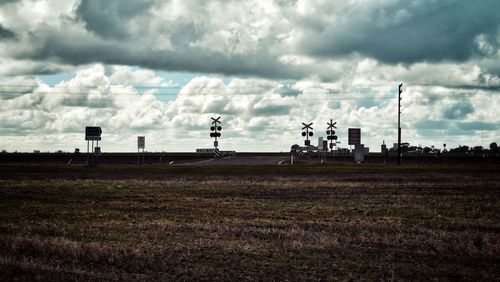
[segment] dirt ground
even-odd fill
[[[0,276],[5,280],[266,280],[462,280],[500,280],[500,176],[496,168],[473,170],[469,168],[441,170],[431,173],[414,168],[398,171],[357,170],[344,167],[329,173],[310,169],[317,174],[268,175],[259,173],[243,175],[224,169],[188,173],[157,171],[153,173],[131,173],[132,178],[91,177],[107,174],[105,169],[96,174],[88,173],[85,178],[54,168],[40,172],[31,178],[0,177]]]

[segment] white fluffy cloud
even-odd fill
[[[148,149],[152,151],[192,151],[196,148],[210,147],[209,128],[211,116],[222,116],[223,136],[220,143],[223,148],[245,151],[259,150],[270,151],[285,151],[294,143],[302,144],[300,133],[301,122],[314,122],[315,137],[325,135],[326,123],[331,118],[338,122],[338,134],[345,147],[347,127],[362,127],[363,140],[366,145],[376,149],[383,140],[389,143],[396,141],[396,111],[397,103],[395,86],[359,84],[351,85],[329,83],[308,79],[286,84],[278,81],[258,79],[234,79],[226,85],[221,78],[206,76],[197,77],[181,88],[176,98],[168,102],[162,99],[163,88],[142,90],[126,84],[117,84],[112,78],[124,73],[131,76],[125,81],[165,81],[150,72],[137,72],[130,68],[94,65],[78,72],[74,78],[51,87],[35,79],[26,79],[16,93],[5,97],[1,106],[0,121],[2,133],[2,147],[12,150],[21,148],[25,150],[84,147],[83,134],[86,125],[96,125],[104,128],[102,146],[109,151],[129,151],[135,148],[135,135],[147,135]],[[494,112],[499,105],[494,93],[486,89],[458,90],[437,86],[408,85],[403,95],[403,117],[404,139],[416,144],[466,144],[471,134],[484,131],[489,141],[498,138],[500,119]],[[2,80],[2,85],[7,85],[14,80]],[[369,67],[363,66],[360,70],[369,72]]]

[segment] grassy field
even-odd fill
[[[5,280],[232,280],[424,280],[500,280],[500,176],[491,167],[478,175],[477,171],[445,170],[429,174],[415,169],[408,171],[351,171],[346,167],[336,174],[302,175],[232,175],[228,172],[168,175],[162,179],[139,177],[135,179],[73,179],[79,172],[65,180],[36,179],[26,180],[0,180],[0,276]],[[4,174],[10,168],[0,168]]]
[[[449,165],[445,164],[419,165],[412,164],[399,166],[378,164],[364,164],[360,165],[350,164],[342,164],[321,165],[317,164],[311,165],[307,164],[291,166],[287,165],[281,166],[272,165],[248,166],[185,166],[151,165],[138,166],[134,165],[100,165],[96,167],[87,167],[83,165],[0,165],[0,179],[44,179],[48,177],[54,178],[99,179],[125,179],[148,178],[146,179],[184,176],[261,176],[265,175],[270,176],[321,175],[335,176],[350,175],[370,175],[393,174],[407,175],[420,174],[444,174],[491,175],[500,173],[500,165],[496,164],[486,165],[471,165],[463,164]]]

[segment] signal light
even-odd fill
[[[314,135],[313,134],[312,129],[313,131],[312,124],[314,123],[305,124],[307,123],[302,123],[303,127],[302,126],[302,130],[306,130],[301,133],[303,137],[306,137],[305,144],[305,145],[308,149],[310,145],[310,143],[309,137]]]
[[[220,157],[220,155],[218,149],[218,143],[217,138],[221,136],[221,133],[217,131],[221,131],[222,129],[222,127],[217,124],[221,123],[220,118],[221,117],[215,118],[211,117],[212,121],[212,125],[210,128],[211,131],[214,131],[210,133],[210,137],[215,138],[214,142],[215,152],[215,154],[214,152],[216,158]]]
[[[335,126],[337,122],[333,122],[332,118],[329,123],[328,121],[327,123],[328,127],[327,128],[327,139],[330,140],[330,149],[332,149],[333,151],[334,144],[333,140],[337,140],[337,136],[334,134],[336,133],[334,129],[338,128]],[[336,142],[335,143],[336,145]]]

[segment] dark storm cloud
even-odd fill
[[[312,77],[327,81],[334,81],[353,72],[358,62],[370,56],[383,63],[411,63],[447,61],[451,60],[487,66],[487,71],[499,72],[497,55],[499,46],[500,22],[497,12],[500,8],[500,0],[471,1],[432,0],[408,1],[360,1],[346,2],[318,1],[302,2],[282,0],[266,1],[245,1],[253,10],[241,9],[242,3],[235,1],[209,1],[195,0],[173,1],[145,0],[131,1],[109,0],[78,0],[70,5],[54,5],[54,11],[42,11],[46,18],[39,21],[31,21],[27,18],[17,19],[27,13],[11,13],[5,8],[3,16],[19,42],[1,40],[0,53],[3,58],[21,61],[34,61],[76,66],[91,63],[116,64],[163,70],[263,77],[273,79],[298,79]],[[5,28],[0,30],[0,39],[14,36],[12,31]],[[282,96],[297,96],[296,92],[283,89]],[[392,80],[391,73],[373,76]]]
[[[458,128],[459,128],[464,131],[468,131],[485,130],[495,130],[499,128],[498,124],[497,123],[485,122],[475,121],[477,122],[461,122],[457,123]]]
[[[0,40],[10,39],[14,39],[16,36],[14,32],[4,27],[0,24]]]
[[[259,116],[269,116],[284,115],[288,115],[290,112],[290,106],[284,105],[268,105],[260,107],[255,107],[252,111],[253,114]]]
[[[415,123],[415,128],[425,130],[441,130],[445,129],[449,127],[449,122],[445,121],[425,120],[420,120]]]
[[[321,56],[341,56],[358,53],[368,56],[387,63],[413,63],[423,61],[435,62],[442,61],[464,61],[480,53],[476,45],[477,36],[485,34],[487,38],[494,38],[499,30],[500,20],[500,1],[496,0],[472,1],[467,0],[457,1],[452,0],[444,1],[423,1],[400,1],[390,6],[371,9],[359,6],[351,9],[347,9],[343,15],[339,15],[339,20],[322,29],[316,36],[308,37],[301,47],[308,53]]]
[[[189,44],[193,42],[198,38],[201,36],[202,32],[199,27],[197,27],[194,23],[190,23],[184,24],[180,26],[174,31],[170,37],[170,38],[172,42],[176,47],[185,48],[189,47]]]
[[[21,1],[19,0],[0,0],[0,6],[3,5],[12,3]]]
[[[302,91],[293,88],[287,85],[283,85],[279,87],[275,90],[275,91],[281,95],[283,97],[291,96],[295,97],[302,93]]]
[[[460,119],[464,118],[469,114],[474,112],[474,108],[470,102],[466,101],[467,102],[464,102],[453,105],[445,110],[443,113],[443,117],[447,119]]]
[[[83,21],[88,30],[100,36],[110,38],[125,38],[128,34],[128,30],[127,23],[132,20],[137,16],[142,15],[154,4],[154,0],[137,0],[125,2],[121,0],[108,0],[104,1],[98,0],[82,0],[76,10],[77,17]]]
[[[13,56],[18,59],[45,60],[50,59],[74,65],[78,65],[98,62],[107,64],[128,65],[136,65],[152,69],[162,70],[219,73],[227,75],[232,75],[236,74],[262,76],[270,78],[301,78],[306,76],[307,68],[303,67],[283,65],[276,61],[275,57],[264,50],[255,52],[251,55],[237,54],[231,56],[218,52],[213,52],[195,47],[172,50],[151,50],[138,43],[118,44],[112,41],[97,39],[80,40],[78,36],[54,33],[48,30],[44,37],[36,37],[33,41],[38,40],[38,48],[27,51],[21,51]]]

